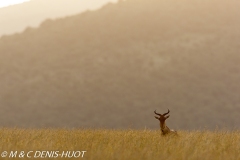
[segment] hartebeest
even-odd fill
[[[154,117],[160,121],[160,128],[162,132],[162,135],[166,135],[167,134],[172,133],[176,134],[176,131],[172,130],[169,129],[166,125],[165,121],[168,117],[169,118],[170,115],[166,116],[170,112],[168,108],[168,112],[163,114],[160,114],[156,112],[156,110],[153,112],[157,115],[161,117],[156,117],[156,116]]]

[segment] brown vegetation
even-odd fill
[[[62,129],[0,129],[0,137],[1,135],[0,143],[1,153],[6,150],[8,153],[8,157],[11,151],[18,151],[17,157],[21,151],[25,151],[25,157],[20,159],[29,159],[26,154],[30,151],[34,151],[29,154],[33,159],[35,153],[37,158],[42,155],[43,158],[38,158],[39,159],[64,159],[62,155],[63,152],[72,151],[86,151],[83,158],[78,158],[76,159],[97,160],[95,159],[104,160],[153,160],[165,159],[168,160],[187,160],[185,159],[196,160],[203,159],[210,160],[214,159],[219,160],[236,160],[240,159],[240,147],[239,143],[240,139],[240,135],[239,131],[190,131],[192,132],[182,131],[178,132],[179,136],[168,135],[166,136],[161,136],[160,131],[148,130],[84,130],[86,129],[80,130],[76,129],[72,130]],[[59,154],[57,158],[47,158],[46,154],[37,154],[36,151],[59,151]],[[13,158],[5,158],[8,159],[15,159]]]

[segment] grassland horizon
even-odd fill
[[[178,136],[166,135],[168,136],[162,136],[159,130],[134,130],[130,129],[126,130],[102,129],[53,129],[49,128],[43,129],[31,129],[9,128],[0,128],[0,135],[1,153],[5,152],[9,153],[12,151],[18,151],[17,157],[22,150],[25,154],[32,150],[32,154],[38,151],[56,151],[63,152],[86,151],[83,157],[78,158],[91,160],[94,159],[102,160],[100,159],[109,160],[123,160],[128,159],[135,160],[148,160],[163,159],[167,160],[206,159],[224,159],[233,160],[240,159],[240,130],[217,130],[213,131],[205,130],[186,131],[182,130],[178,131]],[[25,156],[20,159],[30,159]],[[51,159],[53,158],[45,157],[43,159]],[[56,159],[65,159],[63,158],[57,157]],[[4,159],[12,159],[7,157]]]

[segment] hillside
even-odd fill
[[[240,2],[233,0],[227,1],[211,0],[213,1],[201,0],[194,1],[188,0],[181,1],[173,0],[127,0],[113,4],[109,4],[96,11],[90,11],[70,17],[54,20],[48,20],[42,23],[37,29],[27,28],[23,33],[10,36],[3,36],[0,40],[0,104],[1,108],[0,117],[0,126],[37,127],[71,127],[140,128],[158,128],[159,124],[154,118],[153,111],[164,112],[169,108],[171,117],[167,121],[168,126],[177,129],[190,129],[224,127],[229,128],[240,128],[239,122],[240,110],[240,89],[239,85],[240,79],[240,57],[239,53],[240,45],[240,9]]]
[[[33,0],[23,3],[2,8],[0,8],[0,27],[1,25],[0,33],[0,37],[4,35],[9,35],[18,32],[22,32],[27,26],[36,27],[40,25],[40,23],[46,19],[55,19],[61,17],[69,16],[83,12],[87,10],[93,10],[98,9],[103,5],[111,1],[111,2],[115,2],[118,0],[66,0]]]

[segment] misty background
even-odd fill
[[[28,27],[32,27],[37,28],[44,20],[49,19],[54,19],[74,15],[86,11],[96,10],[100,8],[104,5],[111,2],[117,2],[117,0],[31,0],[20,4],[14,5],[8,7],[0,8],[0,25],[1,27],[0,32],[0,36],[5,35],[13,34],[17,32],[19,33]]]
[[[240,113],[240,64],[240,18],[240,2],[236,0],[225,1],[221,0],[198,0],[194,1],[188,0],[127,0],[114,3],[109,3],[98,9],[84,12],[70,16],[45,20],[37,28],[27,27],[23,32],[10,35],[2,35],[0,39],[0,127],[43,127],[110,128],[159,129],[159,123],[154,117],[153,110],[163,113],[170,109],[170,117],[166,122],[170,128],[179,129],[201,129],[206,128],[213,129],[217,128],[240,129],[239,121]]]

